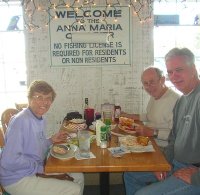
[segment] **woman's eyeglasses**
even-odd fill
[[[51,103],[52,101],[52,97],[46,97],[44,98],[43,96],[39,95],[36,95],[32,96],[36,101],[41,102],[46,102]]]

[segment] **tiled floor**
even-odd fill
[[[99,186],[95,185],[86,185],[84,189],[84,191],[83,195],[100,195],[100,190]],[[110,185],[110,194],[108,195],[125,195],[125,193],[124,186],[121,184],[118,184],[114,185]]]

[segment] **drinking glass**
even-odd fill
[[[88,126],[89,127],[92,123],[94,120],[94,109],[92,108],[89,108],[85,109],[85,117],[86,123]]]
[[[78,133],[78,138],[79,148],[80,156],[85,158],[89,158],[90,156],[90,132],[87,130],[79,130]]]

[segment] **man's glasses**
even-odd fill
[[[51,103],[52,101],[52,97],[48,97],[44,98],[43,96],[39,95],[36,95],[32,96],[36,101],[41,102],[46,102]]]
[[[157,85],[159,80],[149,80],[151,81],[146,81],[142,82],[142,83],[144,87],[155,86]]]

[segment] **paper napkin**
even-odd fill
[[[97,157],[91,152],[90,151],[89,157],[84,157],[80,156],[80,154],[78,150],[75,154],[75,158],[78,160],[88,159],[95,158]]]
[[[126,153],[130,153],[131,152],[127,149],[123,147],[112,147],[107,149],[113,154],[111,155],[121,155]]]

